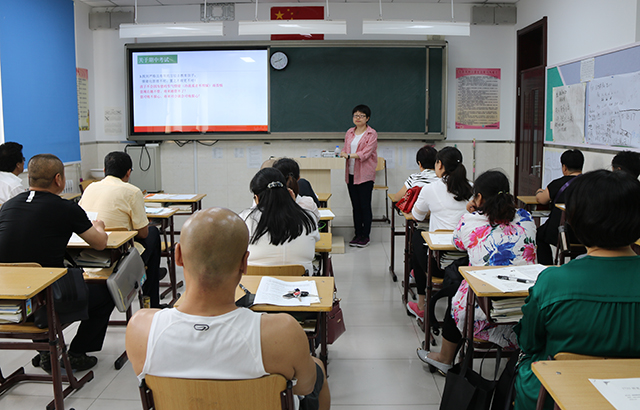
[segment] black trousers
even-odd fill
[[[421,234],[424,230],[417,229],[413,231],[411,247],[412,247],[411,266],[414,272],[414,276],[416,283],[416,287],[418,295],[426,295],[427,277],[426,273],[428,257],[428,248]],[[434,259],[434,261],[436,268],[432,276],[443,278],[443,273],[438,264]]]
[[[148,236],[143,239],[136,239],[136,241],[143,245],[145,249],[141,256],[147,268],[146,272],[147,276],[146,281],[142,287],[143,295],[150,297],[150,308],[159,308],[160,301],[159,292],[159,284],[161,253],[160,233],[156,226],[149,226]]]
[[[448,304],[443,323],[442,328],[442,337],[446,340],[457,345],[462,338],[462,335],[456,324],[455,320],[451,313],[451,305],[452,297],[448,297]]]
[[[355,231],[355,236],[361,238],[369,238],[370,236],[372,220],[372,210],[371,206],[372,194],[374,183],[373,181],[368,181],[361,184],[353,184],[353,175],[349,176],[348,190],[352,206],[353,219]]]
[[[103,344],[107,329],[110,316],[115,306],[112,298],[105,283],[86,284],[89,292],[89,318],[81,322],[77,332],[70,345],[69,351],[75,353],[84,353],[98,351],[102,349]]]

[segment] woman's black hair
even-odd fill
[[[472,195],[472,189],[466,177],[466,169],[462,163],[462,154],[456,147],[445,147],[436,154],[436,162],[440,161],[444,167],[443,181],[447,186],[447,191],[454,195],[455,201],[467,201]]]
[[[270,238],[270,243],[274,245],[281,245],[294,239],[306,233],[310,233],[316,229],[316,224],[312,217],[295,202],[288,191],[284,175],[278,170],[274,168],[264,168],[257,172],[250,184],[250,189],[258,198],[258,204],[248,217],[257,211],[261,212],[260,218],[250,241],[253,245],[264,235],[268,233]]]
[[[578,176],[566,190],[566,214],[567,220],[578,240],[587,247],[598,247],[606,249],[615,249],[633,244],[640,236],[640,209],[638,205],[640,201],[640,181],[625,172],[613,172],[605,170],[597,170]]]
[[[436,158],[438,151],[433,146],[429,145],[425,145],[419,149],[416,154],[416,162],[420,164],[424,169],[435,169],[435,164]]]
[[[353,108],[352,113],[352,115],[356,113],[356,112],[360,112],[366,115],[367,119],[371,117],[371,110],[368,106],[364,105],[361,104]]]
[[[506,175],[500,171],[496,170],[492,170],[482,173],[476,180],[473,187],[474,195],[481,194],[483,203],[477,210],[480,214],[487,216],[491,225],[494,226],[505,223],[509,223],[514,219],[516,212],[516,208],[514,198],[509,191],[509,181]]]
[[[272,167],[277,169],[282,172],[286,179],[286,184],[288,188],[292,189],[297,196],[299,193],[298,179],[300,178],[300,171],[298,163],[294,159],[284,157],[277,160],[273,163]]]

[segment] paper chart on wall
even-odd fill
[[[588,124],[586,136],[586,142],[590,144],[620,146],[640,147],[640,71],[628,74],[619,75],[603,78],[595,79],[589,83],[588,110]]]
[[[395,161],[396,149],[393,147],[384,147],[379,149],[378,155],[386,160],[386,168],[389,169],[394,169],[395,167]]]
[[[553,137],[555,142],[562,142],[574,144],[580,143],[584,143],[584,124],[585,102],[585,83],[580,83],[569,85],[553,88]]]

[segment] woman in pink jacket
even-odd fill
[[[377,132],[367,124],[371,115],[371,109],[365,105],[358,105],[352,110],[354,127],[348,130],[345,136],[345,142],[340,156],[346,159],[346,180],[352,205],[355,235],[349,244],[351,246],[364,247],[369,246],[372,217],[371,201],[377,163]]]

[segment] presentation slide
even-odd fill
[[[193,133],[216,132],[268,132],[268,50],[252,50],[157,51],[141,52],[132,52],[131,64],[133,119],[133,133]]]

